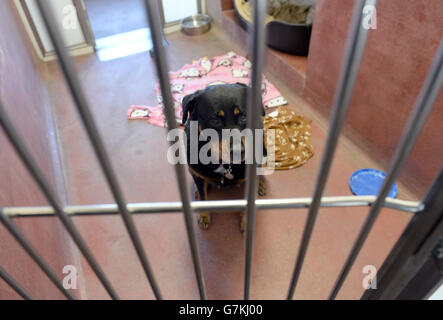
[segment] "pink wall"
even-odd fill
[[[57,150],[55,144],[51,111],[42,76],[46,65],[36,58],[12,1],[0,1],[0,97],[20,134],[25,137],[28,147],[54,189],[59,189],[61,170],[56,164]],[[45,205],[46,202],[7,140],[0,128],[0,206],[18,206]],[[0,224],[0,265],[18,281],[34,298],[45,299],[64,298],[55,287]],[[57,274],[62,278],[62,267],[67,264],[74,264],[70,242],[58,221],[54,218],[14,219],[16,224],[31,241]],[[0,299],[20,298],[0,279]]]
[[[393,0],[380,0],[377,9],[377,30],[371,30],[347,119],[347,133],[352,133],[354,137],[385,165],[389,163],[430,65],[443,34],[443,2],[439,0],[421,0],[415,1]],[[332,104],[354,0],[318,0],[309,53],[304,97],[325,114],[329,114]],[[422,194],[425,187],[429,185],[443,163],[443,94],[440,95],[401,176],[412,190]]]

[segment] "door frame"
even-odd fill
[[[44,61],[48,61],[56,59],[56,55],[54,50],[47,51],[44,46],[28,6],[25,0],[14,0],[14,3],[27,31],[35,50],[39,58]],[[93,53],[95,49],[95,39],[90,26],[83,0],[72,0],[73,4],[76,9],[78,21],[82,31],[85,41],[84,43],[74,45],[69,47],[70,54],[74,56]]]
[[[87,43],[95,48],[95,37],[92,30],[84,1],[85,0],[72,0],[77,12],[78,19],[84,35]]]

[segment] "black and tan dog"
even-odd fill
[[[183,110],[183,117],[182,122],[185,126],[185,131],[187,139],[187,162],[197,188],[199,200],[207,200],[208,185],[213,184],[223,188],[244,183],[246,170],[245,157],[245,138],[233,144],[233,139],[223,142],[222,129],[237,129],[241,131],[246,128],[246,97],[249,87],[243,84],[236,84],[229,84],[213,85],[189,95],[185,96],[182,102]],[[218,135],[218,145],[210,149],[211,156],[217,158],[217,162],[203,163],[199,156],[201,149],[210,142],[210,138],[199,139],[205,129],[214,129]],[[199,214],[198,224],[203,229],[207,229],[211,221],[210,211]],[[259,195],[265,195],[265,182],[262,176],[259,176]],[[198,128],[198,137],[191,137],[191,121],[196,121],[192,124]],[[245,225],[245,217],[243,211],[240,217],[240,228],[243,232]],[[222,161],[222,154],[230,154],[230,162]],[[192,142],[198,147],[191,151],[191,139],[198,140]],[[242,155],[234,164],[235,152]],[[265,110],[262,106],[262,116]]]

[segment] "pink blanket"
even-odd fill
[[[210,85],[239,82],[249,84],[249,77],[251,69],[251,61],[231,51],[225,55],[216,57],[209,59],[205,57],[184,66],[178,71],[169,73],[176,117],[180,124],[182,117],[182,109],[181,102],[184,96],[205,88]],[[145,119],[150,123],[161,127],[165,126],[163,110],[162,98],[158,82],[156,88],[157,97],[159,104],[154,107],[135,105],[131,106],[127,113],[128,119]],[[287,104],[286,100],[272,84],[263,77],[262,88],[262,97],[265,108],[275,107]]]

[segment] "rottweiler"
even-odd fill
[[[182,99],[183,115],[182,122],[185,126],[187,157],[188,167],[196,186],[196,197],[200,200],[207,200],[208,185],[211,184],[223,188],[241,184],[245,182],[245,175],[246,169],[245,158],[246,138],[237,139],[229,138],[229,141],[223,141],[222,129],[236,129],[241,131],[246,128],[246,104],[247,94],[250,89],[246,84],[237,83],[235,84],[225,84],[213,85],[186,96]],[[198,220],[199,227],[206,230],[209,226],[211,221],[210,212],[200,212]],[[266,189],[264,177],[260,175],[259,180],[258,195],[265,195]],[[209,161],[200,159],[202,147],[215,161]],[[240,229],[243,233],[245,226],[245,215],[243,211],[240,215]],[[205,129],[211,129],[218,135],[218,141],[205,133]],[[191,121],[193,121],[194,133],[197,129],[198,135],[191,136]],[[198,140],[193,142],[197,149],[191,150],[191,139]],[[262,104],[261,105],[262,116],[266,115]],[[263,143],[263,154],[266,155],[266,150]],[[208,143],[214,145],[208,150]],[[213,144],[218,142],[218,146]]]

